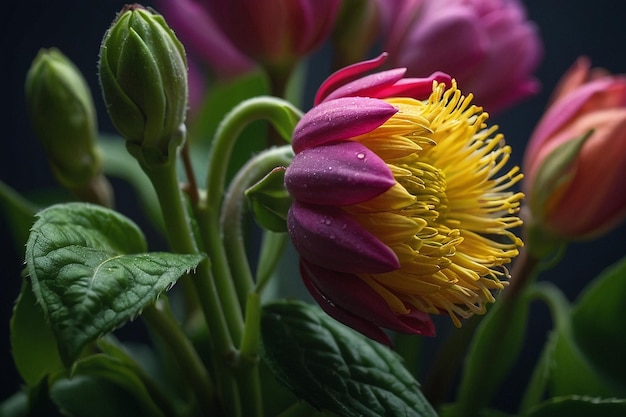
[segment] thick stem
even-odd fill
[[[210,266],[209,261],[205,260],[199,264],[194,275],[183,278],[187,285],[193,285],[205,318],[214,348],[218,355],[215,362],[223,405],[227,411],[231,411],[233,416],[238,415],[237,411],[239,400],[233,376],[227,366],[227,362],[236,356],[236,351],[220,301],[221,295],[216,287]],[[191,229],[177,175],[175,157],[170,162],[160,165],[142,166],[155,188],[162,212],[166,231],[169,243],[173,251],[180,253],[199,253],[198,249]]]

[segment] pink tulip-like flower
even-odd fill
[[[551,104],[534,131],[524,157],[524,168],[526,175],[524,187],[528,196],[532,226],[542,231],[542,236],[562,241],[594,237],[608,230],[626,217],[626,194],[623,190],[626,171],[626,75],[611,75],[604,71],[591,68],[590,61],[584,57],[579,59],[563,77],[553,96]]]
[[[532,76],[540,61],[543,50],[535,25],[527,20],[523,7],[518,0],[378,0],[383,26],[386,34],[384,46],[392,58],[391,65],[396,66],[406,66],[410,76],[423,76],[435,70],[445,71],[456,79],[460,88],[473,94],[477,103],[493,114],[539,91],[539,84]]]
[[[507,190],[522,177],[515,168],[499,175],[511,152],[500,134],[485,125],[488,115],[462,95],[448,75],[438,72],[425,79],[405,78],[405,69],[395,69],[364,75],[383,64],[385,54],[373,60],[359,63],[340,70],[327,79],[318,91],[313,108],[303,116],[294,131],[292,144],[295,156],[285,173],[285,185],[294,199],[288,215],[287,225],[294,246],[301,255],[300,270],[306,286],[321,306],[332,316],[375,340],[390,343],[382,327],[405,333],[433,335],[434,327],[429,315],[447,313],[459,327],[460,319],[485,312],[485,303],[494,301],[493,292],[503,288],[507,274],[504,265],[517,255],[522,242],[510,229],[521,225],[516,215],[522,195]]]
[[[340,0],[273,0],[269,1],[247,0],[204,0],[205,7],[215,19],[223,33],[227,35],[240,50],[264,64],[283,65],[307,54],[319,46],[330,34],[340,6]]]
[[[162,13],[185,46],[187,51],[196,59],[204,63],[220,77],[227,77],[241,74],[254,68],[253,60],[240,51],[220,28],[214,17],[202,3],[194,0],[156,0],[156,4],[160,13]]]

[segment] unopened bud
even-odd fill
[[[184,139],[184,124],[187,107],[187,64],[183,46],[161,16],[139,5],[128,5],[118,14],[115,20],[104,36],[100,51],[99,74],[103,94],[107,109],[114,125],[126,139],[129,150],[134,156],[150,159],[149,163],[167,161]]]
[[[69,59],[58,50],[53,48],[40,50],[28,71],[25,85],[26,99],[31,120],[35,133],[45,149],[55,176],[63,186],[73,188],[85,185],[101,172],[102,162],[96,146],[97,126],[95,111],[91,94],[87,84],[79,70]]]

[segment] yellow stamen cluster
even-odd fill
[[[523,195],[509,190],[523,177],[517,166],[501,174],[512,149],[504,144],[503,135],[496,132],[497,126],[487,127],[485,122],[488,116],[481,108],[471,104],[472,95],[464,97],[454,83],[447,91],[444,84],[434,85],[433,93],[426,102],[402,97],[385,100],[398,108],[398,113],[377,129],[354,139],[371,149],[387,163],[396,180],[396,186],[372,200],[345,208],[366,228],[394,250],[402,264],[398,270],[381,274],[360,274],[361,278],[380,294],[396,314],[406,314],[413,308],[429,313],[447,312],[458,327],[461,323],[458,319],[484,313],[486,303],[494,301],[493,292],[504,288],[508,274],[505,266],[516,256],[523,242],[511,231],[523,222],[516,216]]]

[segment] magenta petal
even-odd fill
[[[438,71],[425,78],[405,78],[384,89],[379,90],[376,95],[372,95],[372,97],[380,98],[389,97],[410,97],[419,100],[427,99],[433,90],[433,82],[436,81],[449,87],[452,85],[451,80],[452,80],[451,76],[443,72]]]
[[[396,69],[387,70],[364,76],[354,81],[348,83],[332,91],[324,100],[325,102],[344,97],[363,97],[386,98],[386,96],[379,95],[379,92],[384,90],[400,80],[401,80],[406,72],[406,68],[394,68]]]
[[[318,90],[314,101],[314,105],[319,105],[322,101],[326,101],[328,95],[339,87],[359,77],[363,74],[379,67],[383,64],[387,57],[387,53],[383,53],[373,59],[360,62],[350,65],[335,72],[324,81]]]
[[[295,199],[307,203],[325,205],[348,205],[355,204],[369,200],[383,193],[393,186],[396,181],[386,163],[373,152],[363,145],[356,142],[341,142],[332,144],[305,149],[296,155],[285,173],[285,184],[288,191]]]
[[[376,273],[389,272],[399,268],[399,261],[395,253],[375,236],[364,228],[343,210],[337,207],[327,206],[318,206],[302,203],[296,200],[290,208],[287,219],[288,230],[294,246],[301,256],[314,264],[342,272],[359,273]]]
[[[338,306],[325,297],[306,276],[304,272],[301,272],[304,283],[309,292],[321,308],[330,316],[347,326],[357,331],[367,337],[380,343],[391,347],[392,343],[388,335],[378,326],[373,323],[356,316]]]
[[[371,323],[377,326],[404,333],[431,336],[435,335],[435,328],[429,315],[421,311],[413,310],[407,315],[397,315],[390,309],[384,299],[366,283],[355,275],[328,270],[301,260],[300,265],[300,271],[305,283],[311,292],[311,286],[331,304],[357,318],[367,323]]]
[[[344,141],[356,136],[370,132],[384,123],[398,111],[395,107],[381,100],[362,97],[349,97],[325,102],[315,107],[305,114],[294,129],[292,144],[295,154],[306,148],[339,141]]]

